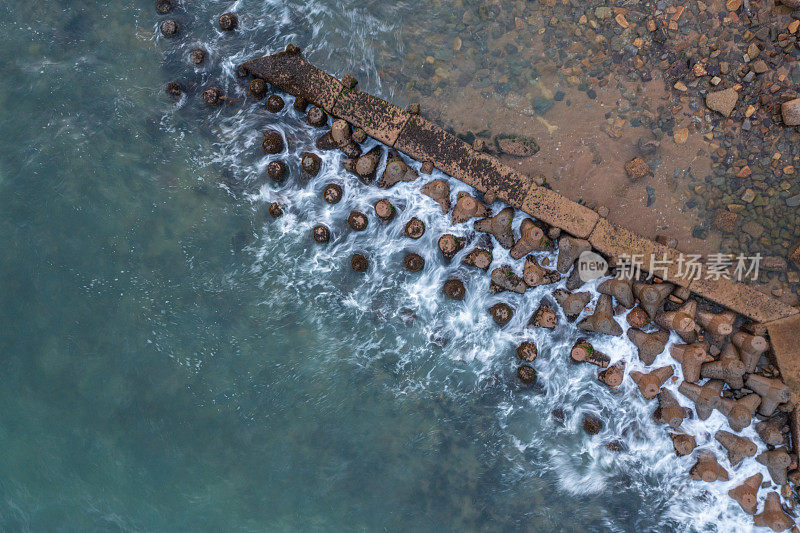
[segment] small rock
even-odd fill
[[[795,98],[795,99],[782,103],[781,108],[784,123],[788,126],[795,126],[800,125],[800,98]]]
[[[539,150],[539,146],[533,139],[521,136],[507,135],[497,135],[494,140],[497,148],[501,153],[518,157],[527,157],[536,154]]]
[[[637,157],[625,164],[625,169],[628,176],[631,180],[637,180],[642,178],[651,174],[651,170],[648,164],[640,157]]]
[[[673,134],[673,138],[676,144],[680,145],[685,143],[688,139],[689,132],[688,128],[685,127],[674,130]]]
[[[790,259],[795,266],[796,268],[800,269],[800,245],[798,245],[794,250],[790,256]]]
[[[713,222],[714,227],[720,231],[726,233],[732,233],[736,228],[736,222],[738,218],[738,214],[732,212],[724,209],[717,209]]]
[[[705,103],[708,108],[721,114],[727,117],[732,113],[738,100],[738,93],[734,88],[729,88],[721,91],[711,92],[706,95]]]

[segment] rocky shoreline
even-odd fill
[[[598,365],[597,379],[615,391],[629,375],[644,398],[656,404],[652,419],[669,427],[677,456],[693,454],[697,459],[688,476],[703,483],[729,479],[729,473],[707,448],[697,449],[695,437],[680,430],[683,419],[692,415],[663,384],[678,379],[672,365],[627,374],[624,366],[592,348],[593,335],[623,336],[617,317],[624,316],[630,326],[626,336],[636,345],[640,361],[649,366],[665,350],[672,331],[683,341],[668,350],[684,378],[677,391],[694,403],[696,416],[703,420],[716,410],[726,417],[734,432],[718,431],[715,437],[734,467],[758,451],[751,439],[736,434],[752,424],[768,449],[755,458],[767,468],[773,484],[765,483],[760,473],[729,492],[746,514],[754,515],[754,524],[782,531],[794,526],[793,510],[798,504],[800,421],[800,367],[795,339],[800,329],[799,310],[742,284],[723,279],[692,279],[669,267],[660,275],[606,280],[596,288],[601,294],[594,308],[588,308],[590,294],[580,290],[584,283],[578,274],[578,261],[585,252],[601,254],[617,274],[625,268],[623,258],[637,253],[676,258],[675,248],[643,238],[606,220],[602,215],[547,188],[544,183],[513,170],[485,152],[487,146],[480,138],[469,144],[421,117],[418,104],[400,108],[357,89],[357,80],[350,74],[339,80],[307,62],[298,46],[289,45],[284,52],[246,62],[238,68],[241,79],[253,76],[248,86],[251,97],[266,98],[266,108],[274,113],[284,108],[283,96],[267,93],[271,86],[294,97],[293,107],[322,132],[316,143],[317,150],[340,150],[345,156],[343,167],[366,184],[388,189],[400,182],[423,181],[434,167],[474,188],[474,194],[460,193],[453,204],[447,181],[433,180],[421,185],[421,192],[435,200],[454,224],[471,221],[478,236],[471,243],[447,233],[439,238],[439,249],[446,259],[467,246],[472,247],[463,264],[485,271],[492,267],[491,240],[508,249],[516,264],[499,265],[491,270],[491,291],[524,293],[530,288],[555,284],[566,278],[566,287],[543,299],[525,327],[552,329],[558,327],[557,305],[571,321],[583,316],[578,326],[588,337],[577,341],[568,356],[576,363]],[[537,345],[526,341],[517,348],[519,380],[526,385],[536,382]],[[282,153],[286,142],[279,131],[267,130],[261,148],[269,156]],[[502,301],[486,310],[499,328],[510,322],[516,309]],[[397,210],[387,199],[374,204],[374,215],[383,223],[391,223]],[[446,297],[457,300],[465,297],[463,281],[451,277],[441,288]],[[316,175],[321,166],[318,154],[304,153],[300,167],[307,178]],[[370,222],[369,214],[353,210],[346,221],[351,231],[363,231]],[[427,232],[423,221],[413,218],[405,224],[404,235],[413,242]],[[228,98],[216,87],[205,88],[202,101],[211,106],[224,104]],[[277,183],[285,178],[287,163],[275,158],[268,165],[268,176]],[[510,150],[532,151],[530,141],[501,139],[496,144]],[[403,265],[412,272],[426,268],[421,255],[409,251]],[[314,227],[311,238],[322,246],[331,239],[331,229],[321,224]],[[331,183],[323,192],[323,200],[334,204],[342,198],[342,187]],[[234,31],[238,23],[235,14],[226,13],[218,19],[222,31]],[[349,266],[356,272],[366,271],[369,259],[363,254],[352,255]],[[556,265],[538,261],[532,252],[557,249]],[[757,490],[774,486],[780,491],[769,491],[761,512],[757,513]],[[175,35],[180,27],[170,18],[159,26],[165,36]],[[512,225],[516,208],[530,215],[517,229]],[[383,143],[365,152],[360,145],[369,137]],[[269,206],[270,216],[280,217],[286,207],[275,203]],[[600,419],[583,421],[587,432],[596,432]],[[509,205],[494,214],[489,205],[498,200]],[[403,154],[422,164],[417,172],[404,158]],[[174,96],[182,91],[171,83],[167,93]],[[630,171],[641,175],[643,167],[637,162]],[[156,5],[162,14],[167,3],[163,0]]]
[[[460,194],[452,208],[453,224],[473,220],[475,231],[492,237],[517,260],[525,259],[521,273],[512,265],[498,266],[491,273],[493,291],[524,293],[528,288],[556,283],[569,273],[566,290],[554,291],[552,303],[545,297],[526,327],[554,329],[559,323],[553,306],[561,305],[568,316],[576,317],[586,310],[588,293],[581,293],[576,264],[582,252],[594,250],[605,254],[613,265],[622,252],[668,249],[606,223],[597,214],[539,186],[482,154],[479,143],[469,146],[418,116],[416,107],[404,110],[357,90],[354,77],[337,80],[304,61],[298,48],[290,46],[287,51],[245,63],[240,69],[306,101],[321,104],[307,112],[309,124],[330,129],[319,136],[318,149],[339,149],[347,156],[343,166],[366,183],[387,189],[400,181],[417,181],[421,176],[404,161],[398,151],[465,181],[478,191],[477,195]],[[797,397],[780,378],[780,370],[771,363],[766,323],[792,319],[798,311],[736,283],[721,289],[708,283],[703,292],[732,303],[735,312],[722,309],[704,299],[692,298],[693,281],[667,276],[652,281],[609,279],[598,287],[601,296],[591,313],[579,323],[579,328],[591,334],[620,336],[623,332],[614,316],[625,313],[631,326],[627,334],[639,351],[639,358],[647,365],[665,349],[670,331],[676,332],[684,343],[672,345],[669,353],[680,366],[684,379],[678,391],[696,404],[697,416],[704,420],[715,410],[726,416],[733,430],[740,431],[756,420],[769,450],[757,456],[787,500],[793,501],[793,486],[786,483],[800,481],[795,444],[800,412],[794,408]],[[675,376],[672,365],[629,374],[644,398],[657,401],[653,419],[672,428],[678,456],[692,453],[694,437],[678,430],[688,413],[662,385]],[[795,522],[781,510],[779,494],[769,495],[762,513],[755,514],[752,478],[730,494],[757,523],[783,531]],[[598,379],[614,390],[626,379],[624,364],[613,364],[586,339],[579,341],[569,354],[574,362],[599,365]],[[701,449],[695,452],[698,461],[688,474],[694,479],[710,482],[730,476],[712,455]],[[715,437],[734,463],[757,452],[752,440],[720,430]],[[528,341],[518,346],[518,378],[527,385],[536,381],[536,347]],[[435,180],[422,185],[422,193],[432,197],[447,214],[452,205],[447,183]],[[532,215],[516,232],[512,225],[514,206],[493,214],[487,204],[498,197]],[[363,153],[354,138],[365,134],[389,145],[386,166],[379,173],[383,147]],[[487,271],[491,264],[491,252],[478,241],[464,263]],[[516,310],[503,301],[487,309],[499,328],[510,321]],[[439,239],[440,250],[446,258],[468,244],[447,233]],[[531,251],[552,249],[557,243],[558,259],[554,270],[538,263]],[[464,285],[459,279],[448,279],[442,292],[451,299],[463,298]],[[412,218],[404,230],[407,239],[419,238],[426,229]],[[314,120],[318,108],[336,118],[331,125]],[[409,253],[405,266],[414,272],[425,267]],[[376,216],[385,221],[394,207],[376,205]],[[361,271],[366,260],[355,256],[351,261],[354,270]],[[350,229],[357,230],[367,224],[365,214],[362,221]],[[717,296],[731,288],[739,295]]]

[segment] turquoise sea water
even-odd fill
[[[575,329],[549,334],[521,328],[546,291],[530,291],[525,297],[488,295],[488,276],[441,263],[434,244],[449,222],[409,183],[390,191],[395,205],[426,220],[429,231],[419,243],[404,242],[401,221],[385,227],[372,217],[367,233],[354,235],[345,231],[347,212],[358,207],[366,213],[383,192],[363,186],[339,169],[338,155],[327,155],[322,175],[304,186],[294,176],[283,189],[263,184],[265,162],[257,137],[269,125],[282,129],[289,143],[294,173],[298,154],[311,146],[315,133],[289,107],[276,118],[237,92],[233,64],[296,40],[322,65],[341,74],[357,63],[366,86],[384,92],[366,39],[390,39],[406,5],[345,5],[334,3],[186,2],[173,14],[183,26],[182,38],[168,42],[156,34],[160,17],[150,2],[105,1],[91,5],[65,2],[5,2],[0,19],[0,217],[4,245],[0,249],[0,369],[0,529],[7,531],[198,531],[417,530],[648,531],[707,529],[744,519],[727,501],[685,480],[690,458],[675,460],[665,433],[648,419],[653,406],[632,395],[611,394],[594,379],[594,370],[569,365],[564,358]],[[514,346],[526,337],[540,343],[539,385],[525,390],[515,379]],[[514,323],[500,333],[490,322],[485,307],[498,300],[513,301],[520,311]],[[239,99],[211,112],[200,104],[198,91],[212,82]],[[440,283],[452,274],[465,277],[469,295],[463,303],[443,300]],[[241,28],[232,36],[215,30],[215,16],[232,7],[241,13]],[[403,252],[413,248],[429,260],[425,273],[413,276],[400,269]],[[345,184],[346,199],[335,208],[323,203],[319,191],[329,180]],[[324,248],[312,244],[308,230],[320,219],[333,227],[334,241]],[[607,428],[590,438],[579,427],[585,410],[602,414]],[[211,54],[211,62],[197,71],[186,62],[186,53],[201,42]],[[347,261],[354,251],[366,252],[372,264],[366,276],[350,272]],[[177,105],[164,95],[164,84],[177,79],[190,91]],[[633,348],[615,339],[602,346],[615,358],[630,357]],[[284,201],[288,213],[276,222],[266,216],[266,201]],[[604,445],[617,438],[625,441],[625,452],[612,452]],[[550,413],[563,409],[563,424]]]

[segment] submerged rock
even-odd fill
[[[584,413],[583,418],[583,428],[586,433],[590,435],[595,435],[601,432],[604,426],[602,419],[598,416],[592,413]]]
[[[539,151],[539,147],[535,140],[528,137],[516,135],[497,135],[494,139],[495,144],[499,153],[510,155],[516,157],[528,157],[534,155]]]
[[[238,27],[238,19],[237,15],[231,12],[226,12],[221,15],[218,19],[218,23],[221,30],[226,31],[232,31]]]
[[[321,225],[321,224],[314,227],[312,231],[312,235],[315,242],[322,244],[328,242],[330,238],[330,230],[325,225]]]
[[[724,430],[718,430],[715,435],[715,439],[726,449],[729,460],[732,466],[736,467],[746,458],[755,456],[757,452],[757,446],[749,439],[734,434]]]
[[[360,254],[354,254],[351,258],[350,263],[351,269],[356,272],[362,272],[366,271],[368,267],[368,263],[367,259],[364,255]]]
[[[205,50],[198,48],[192,50],[189,55],[189,59],[192,64],[199,65],[205,61],[207,54]]]
[[[506,324],[513,318],[514,312],[513,308],[508,303],[501,302],[491,306],[488,310],[496,324],[501,325],[501,326]]]
[[[422,270],[424,267],[425,262],[423,257],[419,254],[412,252],[408,252],[404,258],[404,265],[406,269],[412,272],[416,272]]]
[[[525,384],[529,384],[533,383],[536,379],[537,375],[536,370],[532,366],[528,365],[520,365],[517,370],[517,375],[520,380]]]
[[[329,183],[323,190],[323,197],[326,202],[330,204],[336,204],[342,199],[343,193],[343,189],[339,184]]]
[[[287,166],[284,161],[278,160],[273,160],[268,164],[267,169],[267,173],[271,180],[277,183],[282,183],[285,181],[287,172]]]
[[[535,361],[538,355],[538,351],[537,347],[535,343],[528,341],[523,342],[517,347],[516,352],[518,358],[524,361],[531,362]]]
[[[163,36],[168,37],[173,37],[177,35],[179,31],[179,26],[177,22],[173,19],[167,19],[162,22],[160,26],[160,30]]]
[[[268,97],[266,101],[265,106],[268,111],[273,113],[277,113],[283,110],[285,103],[282,97],[276,94],[273,94]]]
[[[448,298],[455,300],[463,300],[466,294],[466,290],[464,285],[462,281],[455,278],[451,278],[445,282],[443,287],[443,291]]]

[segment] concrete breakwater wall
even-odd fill
[[[252,75],[250,94],[265,96],[266,82],[294,96],[298,112],[311,103],[306,120],[312,125],[329,129],[316,143],[320,150],[339,148],[347,157],[343,166],[369,184],[374,181],[383,152],[380,145],[363,154],[359,145],[369,136],[393,149],[377,186],[387,188],[400,181],[414,181],[419,174],[403,162],[397,151],[422,163],[421,173],[429,173],[434,167],[474,188],[483,196],[460,193],[453,208],[446,180],[433,180],[420,190],[441,205],[443,214],[453,209],[453,224],[476,218],[474,230],[492,235],[514,260],[525,258],[523,274],[519,277],[508,264],[491,270],[492,290],[524,293],[528,288],[553,284],[572,271],[564,288],[551,293],[568,318],[575,319],[585,311],[592,295],[575,291],[584,283],[575,276],[578,256],[593,249],[619,270],[622,257],[654,256],[662,262],[652,281],[607,279],[596,288],[600,295],[592,311],[576,325],[585,332],[620,337],[624,333],[614,316],[627,311],[628,337],[637,348],[639,360],[649,367],[666,348],[673,331],[683,342],[669,345],[668,353],[681,369],[682,380],[676,392],[694,402],[696,417],[704,421],[717,410],[728,423],[713,436],[726,452],[733,471],[748,457],[765,466],[770,478],[793,509],[797,507],[796,487],[800,484],[797,447],[800,442],[800,368],[796,338],[800,330],[799,310],[725,277],[706,279],[704,266],[699,277],[681,272],[680,252],[613,224],[594,211],[538,184],[535,180],[508,167],[483,150],[479,142],[471,146],[422,117],[416,104],[404,109],[356,89],[357,81],[349,75],[340,80],[306,62],[297,46],[289,45],[286,51],[241,64],[240,75]],[[692,479],[707,482],[734,480],[709,449],[699,447],[694,435],[681,428],[684,420],[693,416],[664,385],[670,379],[677,383],[673,365],[626,373],[625,361],[615,361],[595,349],[587,339],[578,339],[570,353],[571,361],[599,366],[598,380],[615,391],[629,374],[644,399],[658,401],[654,421],[669,426],[676,456],[693,454],[697,461],[688,473]],[[745,513],[755,515],[754,523],[780,531],[790,528],[794,521],[782,511],[778,492],[768,492],[760,514],[757,495],[764,476],[759,472],[728,492]],[[521,362],[516,375],[524,384],[535,381],[536,344],[526,341],[516,351]],[[541,301],[526,327],[556,329],[559,318],[548,298]],[[555,246],[550,239],[558,241],[556,270],[549,270],[529,253]],[[516,310],[502,301],[487,310],[500,328],[510,321]],[[487,272],[492,261],[489,251],[477,247],[463,262]],[[281,153],[284,141],[276,130],[267,131],[262,146],[269,155]],[[463,245],[456,236],[443,234],[438,245],[445,257],[452,257]],[[464,297],[464,284],[452,277],[443,286],[444,295],[457,300]],[[306,152],[300,162],[304,172],[314,176],[319,170],[320,157]],[[417,240],[426,230],[423,222],[413,217],[405,226],[405,236]],[[353,231],[363,231],[369,217],[354,210],[347,221]],[[390,221],[395,211],[387,199],[375,203],[375,215]],[[512,225],[514,208],[534,217],[521,223],[517,240]],[[404,266],[413,272],[425,267],[421,257],[408,253]],[[341,199],[341,189],[330,183],[322,195],[331,204]],[[329,242],[330,232],[325,225],[317,225],[312,236],[317,243]],[[368,260],[358,253],[350,260],[353,271],[364,271]],[[753,424],[763,444],[739,434]],[[495,215],[479,198],[489,205],[498,199],[509,205]],[[584,420],[585,431],[597,431],[593,420]],[[269,214],[281,216],[280,206],[272,204]],[[276,167],[286,164],[277,159],[269,164]],[[329,127],[326,113],[336,119]]]

